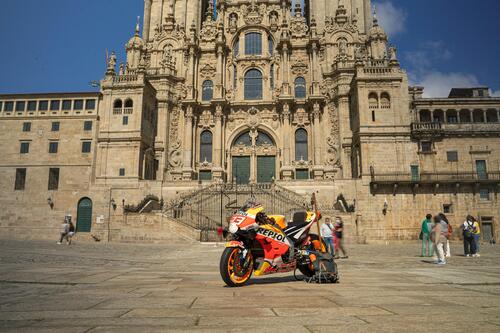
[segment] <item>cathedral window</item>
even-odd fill
[[[303,77],[299,77],[295,79],[295,98],[306,98],[306,82],[304,78]]]
[[[373,109],[378,108],[378,95],[376,93],[372,92],[373,93],[370,93],[368,98],[369,100],[369,108]]]
[[[301,128],[295,132],[295,160],[298,161],[302,161],[300,160],[307,161],[308,159],[308,134],[306,130]]]
[[[259,70],[255,69],[251,69],[246,72],[244,80],[245,82],[244,94],[245,100],[259,100],[263,98],[263,91],[262,74]]]
[[[202,100],[204,101],[208,101],[212,100],[213,96],[213,83],[211,80],[207,80],[203,82],[202,87]]]
[[[262,53],[262,36],[260,33],[252,32],[251,33],[247,33],[245,36],[245,55],[261,55]]]
[[[256,146],[270,145],[274,145],[273,141],[271,137],[265,133],[262,132],[258,132],[258,135],[256,139]]]
[[[206,161],[207,162],[212,162],[212,133],[209,131],[204,131],[201,133],[200,140],[200,162],[202,163]]]
[[[126,100],[124,104],[124,114],[132,114],[133,110],[133,100],[129,98],[129,99]]]
[[[385,92],[381,94],[381,102],[380,104],[382,109],[389,109],[391,107],[391,103],[390,96],[388,93]]]
[[[118,99],[114,101],[113,106],[113,114],[121,114],[122,112],[123,103],[121,99]]]
[[[249,132],[246,132],[242,134],[235,140],[235,145],[251,146],[252,145],[252,141]]]

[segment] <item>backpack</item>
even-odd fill
[[[453,229],[451,225],[451,224],[448,223],[447,237],[448,239],[451,238],[451,237],[453,233]]]
[[[473,222],[472,225],[470,221],[467,221],[467,225],[464,229],[464,237],[469,238],[471,238],[473,235],[472,230],[473,232]]]

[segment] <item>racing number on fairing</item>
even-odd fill
[[[244,222],[247,217],[242,215],[236,215],[232,216],[230,223],[235,223],[237,225],[242,224],[240,223]]]

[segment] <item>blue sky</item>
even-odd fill
[[[105,49],[117,51],[119,59],[124,59],[124,44],[133,34],[136,17],[143,14],[143,0],[2,0],[0,15],[0,35],[2,39],[2,49],[0,53],[0,93],[91,91],[89,81],[102,79],[105,68]],[[464,0],[375,0],[380,21],[390,35],[391,41],[398,49],[398,55],[404,68],[409,72],[411,84],[425,84],[427,96],[445,96],[451,86],[489,85],[495,93],[500,95],[500,67],[497,60],[500,56],[500,21],[498,15],[500,8],[500,0],[482,0],[478,1]]]

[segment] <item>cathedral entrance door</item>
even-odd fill
[[[248,184],[249,182],[268,183],[272,182],[276,172],[276,160],[277,148],[271,136],[262,131],[254,129],[240,134],[235,140],[232,145],[231,150],[232,171],[231,180],[239,184]]]
[[[250,156],[235,156],[232,160],[232,172],[233,178],[236,182],[238,184],[248,184],[250,180]]]
[[[272,182],[273,178],[275,178],[276,167],[275,156],[257,156],[257,183],[268,183]]]

